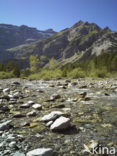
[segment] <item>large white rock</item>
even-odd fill
[[[54,120],[59,117],[63,115],[64,115],[64,113],[59,111],[54,111],[50,113],[49,114],[42,117],[41,121],[49,121]]]
[[[53,155],[53,151],[52,148],[40,148],[33,150],[27,153],[26,156],[52,156]]]
[[[70,119],[62,116],[57,119],[55,121],[51,126],[50,129],[53,130],[62,130],[67,128],[70,127]]]

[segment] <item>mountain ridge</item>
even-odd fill
[[[78,59],[75,58],[77,62],[77,60],[82,59],[89,58],[93,55],[100,55],[102,50],[109,52],[111,48],[112,49],[116,49],[117,47],[117,33],[112,31],[107,27],[103,28],[105,29],[100,28],[97,24],[93,23],[84,22],[80,20],[80,21],[75,24],[71,27],[63,30],[57,33],[55,33],[51,36],[46,39],[38,40],[35,42],[25,44],[21,45],[8,49],[8,53],[15,59],[19,58],[20,59],[29,59],[30,55],[35,55],[38,57],[43,56],[47,57],[48,60],[52,58],[53,57],[60,62],[59,60],[63,60],[62,61],[71,58],[75,55],[79,55]]]

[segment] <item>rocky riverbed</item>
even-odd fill
[[[104,151],[105,155],[115,155],[114,150],[117,152],[117,79],[106,79],[102,80],[88,79],[66,80],[37,81],[30,81],[22,79],[9,79],[5,80],[0,80],[0,156],[52,156],[77,156],[98,155],[100,150],[100,155],[104,155],[101,150],[103,147],[107,147],[109,149]],[[96,149],[95,154],[91,152],[93,147],[97,148]]]

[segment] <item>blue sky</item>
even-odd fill
[[[0,0],[0,23],[10,24],[17,25],[27,25],[33,27],[35,27],[41,30],[45,30],[49,28],[53,28],[55,31],[59,31],[73,25],[80,20],[91,22],[98,24],[100,27],[104,28],[105,26],[109,26],[112,30],[117,31],[117,0]]]

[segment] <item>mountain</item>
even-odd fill
[[[41,31],[36,29],[37,28],[32,28],[24,25],[20,26],[17,26],[5,24],[0,24],[0,60],[2,60],[6,59],[10,57],[10,53],[9,55],[7,51],[6,53],[6,49],[7,49],[24,44],[31,43],[37,40],[45,39],[56,33],[57,32],[55,32],[51,29],[49,29],[45,31]]]
[[[74,25],[70,28],[65,29],[53,35],[46,39],[40,40],[38,40],[35,42],[24,44],[11,48],[9,48],[7,53],[9,53],[15,59],[24,60],[28,60],[30,55],[35,55],[39,57],[42,56],[46,57],[47,59],[48,60],[53,57],[62,65],[69,63],[67,62],[73,63],[79,60],[84,60],[90,58],[95,54],[96,56],[100,55],[102,51],[110,52],[115,49],[116,52],[117,47],[117,33],[112,31],[107,27],[103,29],[94,23],[91,23],[80,21]]]

